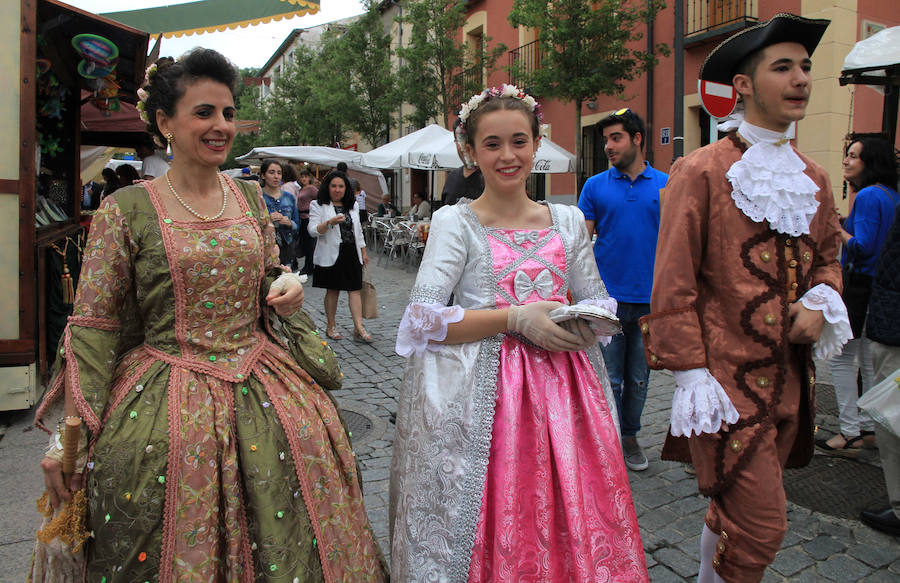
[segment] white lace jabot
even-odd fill
[[[754,222],[768,221],[772,228],[778,232],[795,236],[809,233],[809,224],[819,205],[815,197],[819,189],[815,182],[804,173],[806,165],[795,152],[784,134],[765,129],[742,121],[738,129],[740,136],[752,144],[738,161],[733,164],[726,174],[733,188],[732,197],[737,207]]]

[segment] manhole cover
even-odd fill
[[[342,409],[341,413],[348,427],[348,429],[352,434],[352,438],[356,443],[372,430],[372,423],[370,419],[364,415],[344,409]]]
[[[831,456],[815,455],[808,467],[784,470],[784,486],[788,500],[811,510],[837,517],[854,519],[858,518],[860,510],[887,506],[888,499],[882,470],[878,467],[855,461]]]

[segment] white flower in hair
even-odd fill
[[[515,85],[505,84],[501,87],[500,97],[517,97],[520,93],[520,91]]]

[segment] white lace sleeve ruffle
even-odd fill
[[[803,295],[799,300],[807,309],[823,311],[826,323],[818,340],[814,345],[813,354],[816,359],[826,360],[841,353],[845,343],[853,337],[846,307],[840,295],[831,287],[825,284],[818,284]]]
[[[617,301],[612,297],[608,296],[604,298],[583,299],[576,304],[581,304],[592,305],[603,308],[609,311],[613,314],[617,314]],[[608,336],[598,335],[597,338],[598,342],[603,346],[607,346],[611,341],[612,337]]]
[[[402,357],[407,358],[413,354],[422,354],[427,350],[435,352],[441,350],[442,345],[433,343],[442,341],[446,338],[448,325],[462,320],[466,311],[459,305],[449,306],[413,302],[408,305],[400,322],[395,348],[396,352]]]
[[[739,414],[721,385],[705,367],[683,371],[675,371],[674,375],[676,386],[672,406],[670,419],[671,427],[670,431],[673,436],[691,436],[692,432],[698,435],[704,433],[713,434],[719,431],[723,422],[732,424],[738,421]]]
[[[732,164],[726,175],[732,186],[732,197],[737,207],[754,222],[768,221],[773,229],[781,233],[797,236],[809,233],[809,225],[820,203],[814,198],[819,189],[815,182],[804,173],[806,166],[789,144],[777,145],[766,142],[759,142],[748,149],[739,160]]]

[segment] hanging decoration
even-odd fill
[[[101,36],[93,34],[79,34],[72,38],[72,45],[82,58],[77,67],[78,73],[83,77],[89,79],[102,79],[114,71],[118,62],[119,52],[118,47],[111,41]]]
[[[49,245],[54,251],[62,257],[62,267],[61,280],[62,300],[63,304],[68,305],[74,304],[75,295],[74,294],[74,286],[72,276],[69,268],[67,264],[67,256],[70,239],[67,237],[61,250],[54,242]]]

